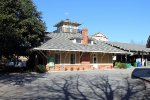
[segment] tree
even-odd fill
[[[0,0],[0,55],[8,56],[12,56],[14,54],[25,53],[26,50],[30,48],[32,48],[39,45],[43,38],[45,30],[46,29],[45,24],[42,20],[41,15],[41,13],[36,10],[36,6],[33,4],[32,0]]]
[[[150,35],[147,40],[146,47],[149,48],[150,48]]]

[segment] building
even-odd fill
[[[127,52],[128,52],[128,56],[126,53],[126,55],[122,54],[118,54],[116,57],[116,61],[119,62],[131,63],[132,65],[133,66],[137,66],[133,64],[135,64],[135,63],[139,62],[142,64],[139,66],[150,66],[150,57],[149,52],[150,54],[150,48],[147,48],[146,45],[132,44],[127,43],[113,42],[107,41],[109,42],[105,42],[108,44],[114,47],[118,48]]]
[[[94,39],[102,41],[109,41],[108,37],[106,37],[103,33],[99,32],[97,33],[96,33],[93,35],[92,36]]]
[[[81,24],[76,22],[73,22],[68,19],[61,21],[55,25],[53,26],[58,28],[56,29],[58,30],[53,31],[56,33],[78,33],[79,31],[78,26],[82,25]]]
[[[118,54],[128,54],[128,52],[112,46],[102,41],[99,41],[92,37],[93,36],[88,36],[88,30],[85,28],[81,29],[83,30],[78,29],[79,23],[70,21],[71,20],[67,19],[62,21],[53,26],[58,27],[56,28],[58,29],[53,32],[51,32],[46,36],[45,41],[41,46],[34,48],[34,51],[37,52],[36,59],[36,64],[42,64],[46,65],[47,70],[82,70],[99,69],[112,68],[113,64],[113,60],[112,59],[113,55]]]

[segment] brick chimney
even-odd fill
[[[88,43],[88,30],[85,28],[83,28],[82,31],[82,43],[83,45],[87,45]]]

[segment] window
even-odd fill
[[[76,43],[81,43],[81,39],[76,39]]]
[[[60,64],[60,53],[56,53],[58,54],[55,54],[55,64]]]
[[[76,40],[75,39],[71,39],[72,42],[75,43],[76,43]]]
[[[71,32],[74,33],[74,29],[72,27]]]
[[[71,64],[75,64],[76,62],[76,54],[71,54],[70,57],[70,62]]]
[[[70,28],[66,28],[66,32],[70,32]]]
[[[96,54],[93,54],[93,63],[97,63],[97,59]]]
[[[93,45],[93,41],[92,40],[88,40],[88,44],[89,44]]]

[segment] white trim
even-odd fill
[[[69,64],[63,63],[65,64],[61,63],[63,64],[55,64],[58,65],[83,65],[81,64]]]
[[[97,66],[98,65],[113,65],[113,63],[96,63]],[[55,64],[58,65],[83,65],[81,64],[73,64],[63,63],[65,64],[62,63],[60,64]],[[95,64],[91,64],[93,63],[89,64],[90,65],[95,65]]]
[[[96,63],[97,66],[98,65],[113,65],[113,63]],[[71,64],[63,63],[65,64],[62,63],[60,64],[54,64],[57,65],[83,65],[81,64]],[[95,65],[95,64],[91,64],[93,63],[89,64],[90,65]]]
[[[33,48],[33,50],[45,50],[58,51],[75,51],[86,52],[83,50],[68,50],[56,49],[45,49],[37,48]]]
[[[97,66],[98,65],[113,65],[113,63],[96,63]],[[95,64],[89,64],[91,65],[95,65]]]
[[[45,50],[58,51],[76,51],[85,52],[89,52],[102,53],[110,53],[123,54],[131,54],[128,52],[110,52],[98,51],[91,51],[79,50],[69,50],[57,49],[49,49],[37,48],[33,48],[33,50]]]

